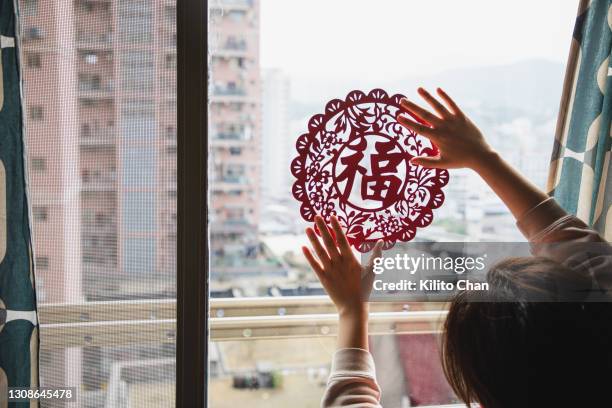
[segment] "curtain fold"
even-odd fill
[[[21,87],[18,52],[16,8],[16,0],[0,0],[0,408],[9,407],[13,408],[38,406],[36,402],[7,402],[7,387],[33,387],[38,385],[37,361],[38,357],[38,341],[36,303],[31,252],[31,240],[28,204],[26,192]]]
[[[611,120],[612,116],[612,59],[610,58],[612,49],[612,0],[582,0],[579,6],[567,68],[548,182],[548,190],[564,208],[598,230],[608,241],[612,241],[612,167],[610,163],[612,140]]]

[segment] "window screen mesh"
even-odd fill
[[[28,161],[41,332],[40,371],[42,386],[76,386],[79,407],[174,407],[175,346],[174,333],[174,301],[176,294],[176,44],[175,0],[20,0],[22,61],[24,83]],[[43,406],[64,406],[57,401]]]

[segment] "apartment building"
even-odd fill
[[[257,242],[256,237],[259,220],[260,175],[261,171],[261,92],[259,60],[259,0],[223,0],[210,3],[209,65],[210,91],[209,139],[210,143],[209,164],[211,193],[210,197],[211,247],[213,255],[212,275],[225,267],[243,271],[251,260],[257,257]],[[233,265],[240,259],[242,265]]]
[[[20,0],[22,60],[24,82],[26,141],[29,157],[28,169],[33,213],[34,248],[37,270],[37,283],[40,303],[75,303],[86,301],[174,297],[176,276],[176,1],[164,0],[74,0],[70,1]],[[113,361],[134,358],[145,349],[150,356],[171,355],[173,351],[162,352],[146,344],[139,349],[73,348],[41,351],[41,376],[43,385],[70,385],[88,391],[102,390]]]
[[[26,111],[27,145],[31,159],[29,165],[35,234],[54,238],[34,241],[43,302],[57,302],[130,298],[174,292],[176,225],[176,38],[174,2],[137,0],[51,2],[39,0],[21,0]],[[144,279],[158,284],[138,285]]]

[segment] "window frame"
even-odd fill
[[[208,0],[176,0],[177,48],[177,230],[177,300],[176,315],[177,319],[176,358],[176,406],[202,408],[207,406],[208,394],[207,386],[208,336],[208,273],[207,200],[207,101],[208,78],[206,74],[208,67],[207,58]]]

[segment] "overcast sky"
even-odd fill
[[[292,78],[308,78],[343,79],[370,76],[390,78],[402,78],[462,67],[504,64],[531,58],[539,58],[566,63],[578,0],[303,0],[261,0],[261,63],[263,68],[280,68]]]

